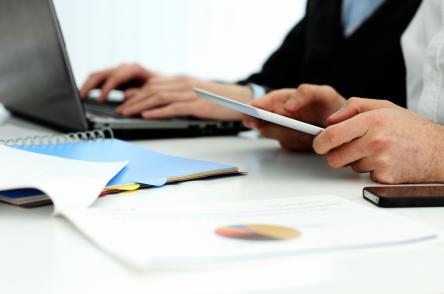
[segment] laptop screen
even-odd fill
[[[63,42],[63,38],[51,0],[0,0],[0,102],[14,113],[66,130],[84,130],[88,127],[71,70]]]

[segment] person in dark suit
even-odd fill
[[[249,77],[246,82],[259,84],[274,89],[297,87],[302,83],[328,85],[334,88],[345,97],[356,96],[378,98],[390,98],[394,102],[402,106],[406,104],[405,67],[401,47],[400,38],[413,17],[421,2],[420,0],[406,1],[386,0],[381,2],[374,12],[357,27],[350,32],[345,31],[343,16],[346,12],[341,7],[343,1],[331,0],[313,0],[308,2],[306,16],[288,35],[282,45],[267,61],[260,72]],[[363,3],[367,0],[355,0]]]
[[[290,31],[282,44],[265,63],[261,71],[236,84],[226,84],[203,81],[187,77],[165,77],[135,64],[120,66],[92,74],[81,89],[81,95],[85,98],[90,90],[99,87],[103,90],[99,100],[103,102],[112,89],[125,88],[125,101],[116,111],[125,116],[139,114],[148,119],[156,119],[188,115],[204,118],[226,120],[240,120],[242,115],[200,99],[192,91],[192,87],[198,87],[248,103],[273,89],[284,88],[295,88],[304,83],[333,86],[344,97],[356,96],[388,99],[402,106],[406,104],[405,67],[401,49],[400,38],[420,4],[422,0],[308,0],[305,17]]]

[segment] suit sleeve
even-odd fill
[[[298,86],[301,82],[301,75],[300,68],[303,62],[306,49],[306,20],[304,18],[290,31],[279,48],[270,56],[263,66],[260,72],[253,74],[245,80],[238,83],[241,84],[247,84],[252,83],[263,86],[269,90],[274,89],[287,87]]]

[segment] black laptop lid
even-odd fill
[[[52,2],[48,0],[0,0],[0,102],[14,113],[66,130],[87,130],[87,124],[82,106],[80,101],[64,46],[63,39]]]

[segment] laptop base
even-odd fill
[[[131,129],[127,130],[121,129],[113,129],[113,132],[116,138],[127,140],[159,139],[174,138],[186,138],[208,136],[231,136],[236,135],[240,132],[246,130],[246,129],[241,126],[241,123],[235,122],[231,122],[237,126],[235,126],[228,128],[219,128],[213,127],[209,125],[202,129],[198,127],[194,128],[193,127],[186,129],[143,129],[135,130]]]

